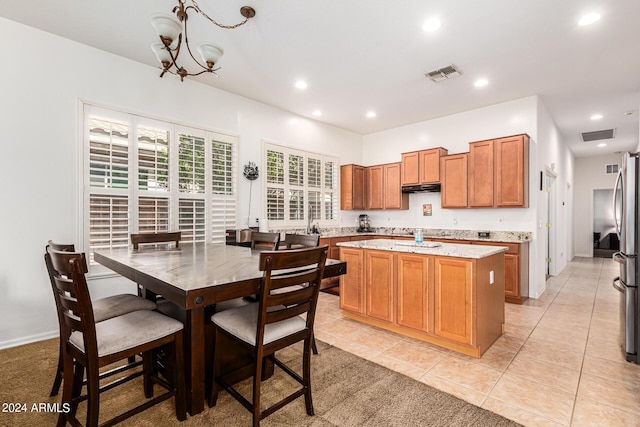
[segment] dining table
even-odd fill
[[[263,274],[258,268],[260,252],[246,247],[209,243],[182,243],[178,246],[160,245],[140,246],[139,250],[129,247],[94,250],[94,261],[137,283],[143,296],[155,301],[158,295],[173,304],[180,312],[184,325],[185,375],[187,391],[187,409],[192,416],[204,410],[207,363],[206,336],[209,308],[220,302],[259,294]],[[346,273],[346,262],[327,258],[324,271],[324,278],[338,276]]]

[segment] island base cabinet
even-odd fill
[[[344,248],[340,248],[340,260],[346,262],[348,266],[346,274],[340,276],[340,305],[341,309],[357,313],[364,313],[364,254],[362,250]]]
[[[433,258],[424,256],[400,253],[397,256],[397,275],[398,279],[397,286],[397,324],[403,326],[427,332],[432,332],[432,325],[430,313],[433,313],[433,300],[431,288],[433,269]]]
[[[380,250],[341,247],[340,259],[348,263],[347,274],[341,276],[340,305],[345,317],[479,358],[504,331],[504,253],[497,254],[478,259],[457,258]]]
[[[393,322],[393,313],[394,297],[393,293],[395,272],[394,263],[394,254],[389,252],[379,251],[366,251],[364,258],[365,270],[366,308],[365,312],[367,316],[390,322]]]
[[[472,261],[436,257],[435,263],[435,335],[468,345],[473,344],[473,325],[472,296],[473,290]]]

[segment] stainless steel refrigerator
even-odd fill
[[[638,286],[639,281],[638,266],[638,252],[639,208],[638,202],[639,182],[639,153],[624,153],[614,188],[614,217],[616,228],[620,243],[620,251],[613,254],[613,259],[620,264],[620,276],[613,279],[613,287],[620,292],[620,318],[621,340],[622,349],[627,361],[639,363],[640,327],[639,321]]]

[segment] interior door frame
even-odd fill
[[[554,168],[549,166],[545,166],[544,185],[546,195],[545,200],[545,226],[546,230],[545,237],[546,246],[545,253],[546,257],[550,258],[550,262],[545,264],[547,268],[544,275],[557,276],[557,240],[556,233],[558,221],[557,220],[557,179],[558,175]],[[547,227],[546,223],[551,223],[551,227]]]

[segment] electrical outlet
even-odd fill
[[[493,284],[494,282],[494,271],[490,271],[489,274],[489,284]]]
[[[490,236],[490,232],[488,231],[483,231],[479,232],[478,233],[478,238],[489,238]]]

